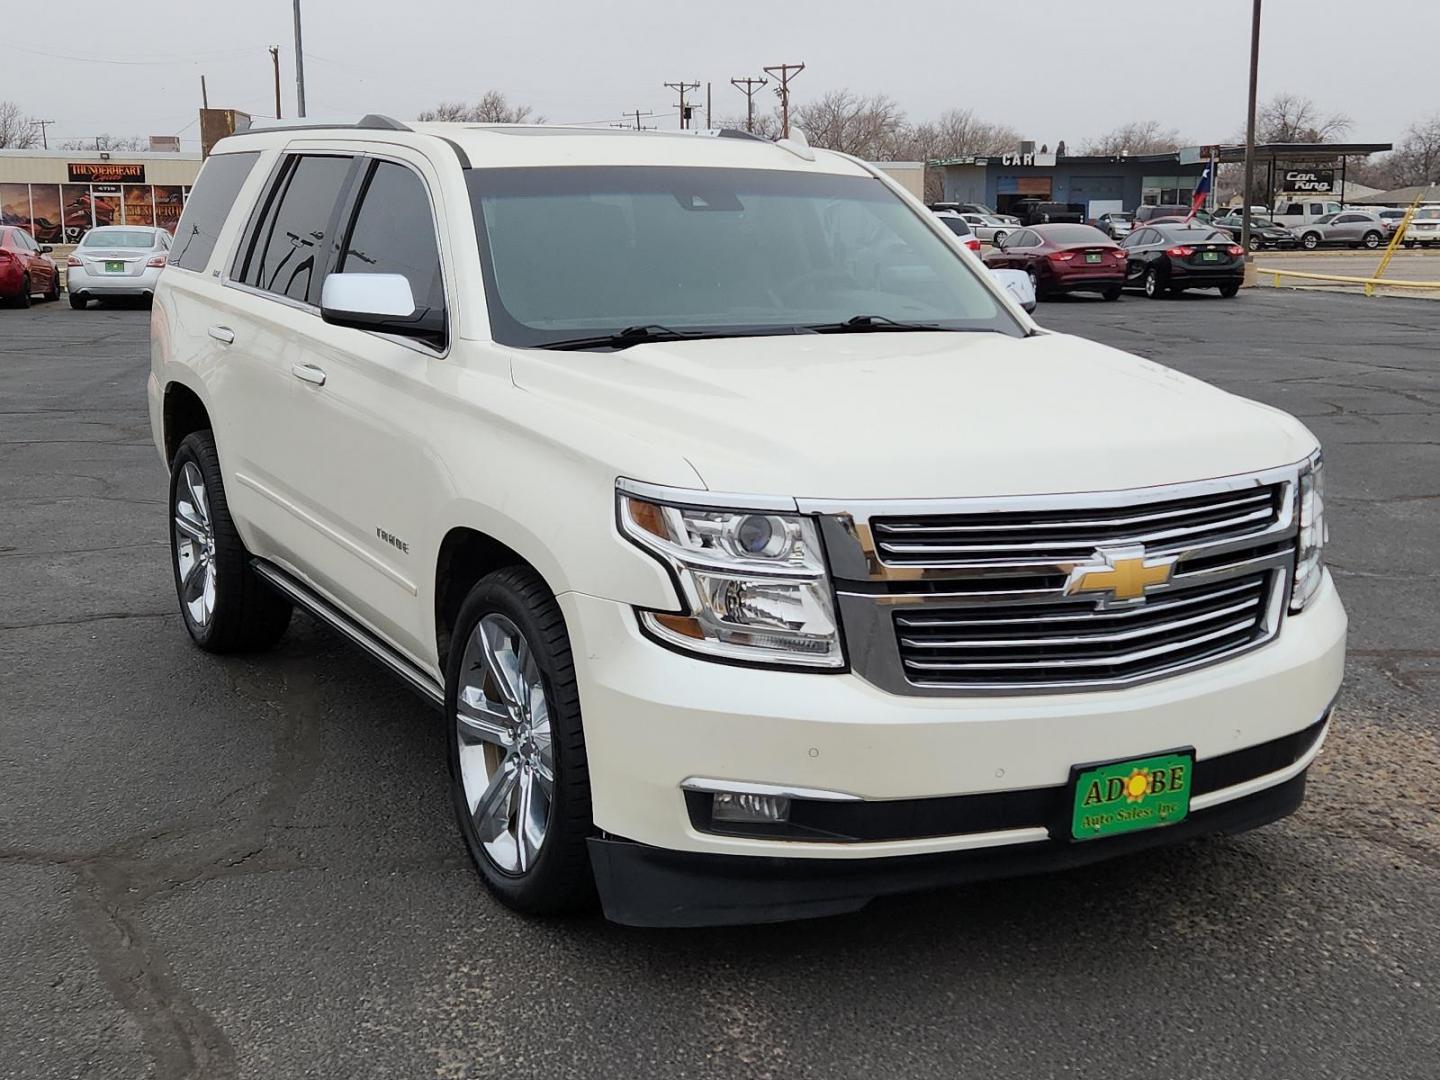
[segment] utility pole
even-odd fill
[[[642,123],[642,118],[652,118],[655,114],[651,111],[647,111],[643,113],[637,108],[633,113],[628,112],[624,114],[624,121],[621,127],[632,127],[630,119],[633,115],[633,130],[639,131],[644,130],[653,130],[653,126],[648,128]]]
[[[781,100],[782,116],[782,138],[788,138],[790,134],[789,109],[789,81],[805,69],[805,64],[784,64],[764,67],[764,71],[777,79],[779,84],[776,91]]]
[[[294,43],[297,96],[297,115],[303,119],[307,114],[306,108],[301,19],[301,0],[293,0],[294,28]]]
[[[51,120],[33,120],[32,123],[36,126],[40,127],[42,136],[42,148],[48,150],[47,127],[57,121]]]
[[[1253,0],[1252,24],[1244,178],[1241,246],[1245,249],[1246,279],[1253,275],[1253,255],[1250,250],[1252,188],[1254,177],[1259,48],[1261,20],[1261,0]]]
[[[202,74],[200,78],[202,94],[202,108],[207,109],[209,108],[208,101],[208,93],[206,83],[206,77]]]
[[[706,81],[706,130],[713,129],[712,116],[712,100],[711,96],[712,86],[711,81]]]
[[[280,81],[279,50],[278,45],[271,45],[269,51],[272,59],[274,82],[274,95],[277,120],[282,118],[282,111]]]
[[[688,82],[681,81],[674,83],[666,83],[662,85],[677,91],[679,95],[680,129],[684,130],[689,127],[688,121],[689,117],[685,101],[686,93],[699,88],[700,84],[696,82]]]
[[[760,88],[768,85],[768,80],[762,77],[745,77],[741,78],[732,78],[730,82],[747,96],[747,117],[746,130],[753,133],[754,127],[754,96]]]

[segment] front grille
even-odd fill
[[[1144,545],[1148,553],[1167,553],[1261,533],[1275,525],[1282,514],[1286,483],[1275,484],[1123,506],[906,517],[877,517],[871,522],[877,556],[886,565],[941,567],[953,566],[1002,567],[1044,566],[1091,559],[1097,547]]]
[[[899,653],[906,677],[912,683],[977,690],[1028,687],[1062,688],[1067,686],[1135,681],[1158,673],[1182,669],[1248,648],[1268,636],[1270,597],[1277,575],[1272,569],[1185,587],[1183,580],[1144,603],[1102,610],[1073,602],[1039,603],[992,603],[979,607],[902,609],[893,616]]]

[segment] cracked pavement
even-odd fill
[[[1117,1070],[1170,1077],[1357,1077],[1381,1060],[1392,1075],[1429,1075],[1440,1046],[1440,678],[1440,347],[1440,307],[1422,302],[1262,290],[1228,302],[1203,294],[1167,302],[1070,300],[1041,305],[1041,323],[1124,347],[1298,414],[1326,443],[1333,568],[1352,618],[1350,663],[1337,724],[1296,817],[1240,838],[1202,842],[1075,872],[879,902],[857,916],[780,927],[684,932],[627,931],[590,916],[545,924],[504,912],[478,886],[450,819],[440,725],[435,715],[360,654],[301,616],[275,653],[219,660],[190,647],[177,614],[169,572],[163,474],[145,420],[146,312],[43,305],[0,315],[0,1076],[118,1078],[613,1076],[721,1077],[1062,1076]]]

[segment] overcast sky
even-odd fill
[[[654,111],[663,127],[677,126],[673,94],[663,82],[712,80],[716,117],[743,114],[744,98],[728,81],[783,62],[807,64],[791,86],[796,101],[836,88],[888,93],[917,121],[960,105],[1045,143],[1077,143],[1131,119],[1157,119],[1198,143],[1226,139],[1243,129],[1250,4],[1244,0],[1032,0],[1028,3],[968,0],[748,0],[686,4],[648,0],[533,0],[502,5],[465,0],[303,0],[308,107],[311,117],[351,118],[372,110],[405,119],[440,101],[473,99],[493,87],[558,123],[618,119],[623,110]],[[0,99],[14,99],[27,113],[55,121],[49,138],[180,133],[187,149],[198,148],[199,76],[207,74],[211,104],[263,115],[274,111],[268,45],[282,46],[282,104],[288,117],[295,107],[291,0],[73,0],[65,7],[9,0],[4,4]],[[1440,91],[1431,54],[1396,47],[1402,42],[1440,41],[1440,0],[1377,0],[1362,6],[1331,0],[1265,0],[1260,87],[1262,98],[1281,90],[1302,94],[1352,117],[1354,141],[1394,141],[1418,117],[1440,111]]]

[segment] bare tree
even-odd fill
[[[533,117],[531,106],[510,102],[503,92],[489,89],[474,105],[461,102],[441,103],[434,108],[420,113],[418,119],[423,122],[454,122],[503,124],[544,123],[544,117]]]
[[[106,134],[91,137],[68,139],[59,144],[59,149],[74,150],[109,151],[113,150],[124,151],[138,151],[147,149],[149,145],[148,140],[139,136],[117,137]]]
[[[1440,184],[1440,112],[1425,120],[1419,121],[1407,128],[1404,137],[1393,153],[1387,156],[1387,162],[1391,164],[1392,186],[1402,186]]]
[[[1021,138],[1020,133],[1012,128],[982,120],[970,108],[949,109],[935,121],[918,124],[909,130],[911,151],[905,156],[927,161],[976,155],[989,155],[1014,151],[1018,148]]]
[[[1172,152],[1181,145],[1181,139],[1177,130],[1163,127],[1157,120],[1129,122],[1083,144],[1082,153],[1086,155],[1103,156],[1140,155]]]
[[[25,149],[39,145],[41,141],[39,133],[33,119],[24,115],[16,103],[9,101],[0,101],[0,148]]]
[[[1287,93],[1279,93],[1261,105],[1257,118],[1257,137],[1260,142],[1279,143],[1322,142],[1335,141],[1348,132],[1353,125],[1351,119],[1343,113],[1325,114],[1313,100],[1305,96]]]
[[[889,160],[894,158],[897,147],[903,142],[906,130],[905,113],[894,100],[883,94],[863,97],[849,90],[834,90],[791,110],[792,126],[801,128],[811,144],[872,160]]]

